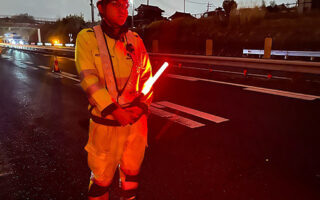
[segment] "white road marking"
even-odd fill
[[[308,100],[311,101],[316,99],[320,97],[298,93],[289,92],[285,91],[270,89],[254,87],[247,87],[249,88],[244,88],[244,90],[252,91],[257,92],[270,94],[274,95],[283,96],[291,98],[295,98],[304,100]]]
[[[75,62],[75,59],[71,58],[67,58],[65,57],[63,58],[74,62]]]
[[[34,70],[38,70],[38,68],[31,66],[27,67],[30,68]]]
[[[168,112],[154,107],[152,106],[150,106],[150,109],[151,113],[159,116],[164,118],[168,118],[169,120],[180,124],[186,126],[190,128],[197,128],[205,126],[206,125],[186,118],[173,113]]]
[[[242,87],[248,87],[248,86],[240,84],[230,83],[229,82],[217,81],[208,79],[204,79],[195,77],[184,76],[180,75],[168,74],[167,76],[171,78],[180,79],[190,81],[202,81],[211,82],[215,83],[228,85]]]
[[[39,65],[38,67],[42,69],[43,69],[47,70],[51,68],[50,67]]]
[[[13,171],[8,171],[10,172],[4,172],[0,173],[0,177],[4,177],[10,175],[14,174],[13,173]]]
[[[156,103],[154,103],[150,104],[154,107],[162,109],[163,108],[165,108],[165,106],[160,105]]]
[[[61,76],[75,81],[80,82],[80,80],[76,78],[68,76],[62,73],[59,75]]]
[[[8,59],[12,58],[10,57],[12,56],[3,55],[0,56],[0,57]]]
[[[63,74],[70,77],[77,77],[77,75],[66,72],[60,72]]]
[[[167,77],[178,79],[190,81],[197,81],[200,79],[193,77],[184,76],[172,74],[168,74]]]
[[[64,77],[60,74],[49,72],[48,72],[48,75],[55,78],[60,79],[62,79]]]
[[[5,176],[8,176],[14,174],[14,171],[12,169],[12,164],[11,166],[9,156],[6,155],[6,151],[4,150],[2,146],[3,146],[1,140],[0,143],[0,153],[1,151],[0,158],[0,178],[5,177],[6,179],[10,178]]]
[[[207,79],[198,78],[194,77],[185,76],[169,74],[167,76],[171,78],[182,79],[182,80],[193,81],[203,81],[221,84],[234,86],[238,87],[242,87],[245,89],[243,90],[248,90],[252,91],[259,92],[263,93],[276,95],[283,96],[291,98],[295,98],[303,100],[310,100],[320,99],[320,96],[306,94],[291,92],[287,91],[277,90],[259,87],[252,86],[248,85],[231,83],[228,82],[218,81]]]
[[[165,106],[169,108],[171,108],[189,114],[205,119],[216,123],[221,123],[227,121],[229,121],[229,119],[227,119],[217,116],[200,111],[190,108],[179,105],[167,101],[163,101],[161,102],[157,102],[157,104]]]
[[[212,68],[210,69],[206,68],[202,68],[192,67],[181,66],[181,68],[192,69],[204,71],[216,72],[225,73],[235,74],[239,75],[243,75],[243,72],[237,72],[221,70],[217,70]],[[248,73],[247,75],[250,76],[254,76],[259,77],[268,78],[268,75],[264,75],[252,73]],[[292,80],[292,78],[282,77],[276,76],[272,76],[272,78],[288,80]],[[180,66],[176,65],[174,66],[180,68],[178,67]]]
[[[34,65],[34,63],[27,61],[23,62],[24,63],[30,65]]]
[[[73,78],[77,76],[78,75],[71,74],[66,72],[62,72],[60,73],[49,73],[49,75],[55,78],[59,78],[60,79],[64,77],[75,81],[78,82],[80,82],[80,80],[76,78]],[[42,69],[49,70],[50,68],[50,67],[39,65],[38,67]]]

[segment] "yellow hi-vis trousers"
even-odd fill
[[[92,172],[94,181],[102,186],[107,186],[111,184],[115,172],[118,165],[120,165],[121,170],[127,175],[138,175],[142,161],[143,161],[145,150],[147,143],[147,118],[144,114],[135,124],[122,127],[107,126],[90,121],[89,132],[89,139],[85,148],[88,153],[88,165]]]

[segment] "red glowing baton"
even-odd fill
[[[131,104],[131,106],[133,106],[139,104],[141,98],[149,93],[152,87],[157,80],[159,78],[169,65],[168,62],[165,62],[153,77],[151,77],[144,83],[143,88],[141,94],[137,97],[135,99]]]
[[[153,77],[151,77],[144,83],[142,93],[143,95],[147,95],[150,91],[152,87],[157,80],[159,78],[169,65],[168,62],[165,62]]]

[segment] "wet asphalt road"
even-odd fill
[[[320,125],[320,99],[306,100],[246,90],[242,87],[214,82],[181,79],[165,77],[156,86],[154,103],[169,102],[228,119],[220,124],[169,107],[161,109],[204,125],[198,128],[191,128],[170,118],[153,113],[149,119],[149,145],[142,168],[139,194],[141,200],[208,200],[215,199],[220,200],[239,199],[266,200],[271,199],[282,200],[302,199],[313,200],[320,199]],[[0,199],[14,200],[85,199],[90,172],[86,163],[86,153],[83,149],[87,139],[88,122],[87,101],[76,80],[73,59],[58,57],[61,70],[70,73],[64,76],[52,74],[49,68],[53,63],[52,56],[33,54],[14,50],[10,50],[0,57],[0,126]],[[295,83],[290,80],[267,80],[263,78],[243,78],[242,76],[219,73],[210,74],[186,69],[172,68],[168,73],[236,83],[316,95],[320,97],[319,82],[303,82]],[[116,177],[112,189],[111,200],[119,198]]]

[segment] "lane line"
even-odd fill
[[[27,61],[23,62],[24,63],[30,65],[34,65],[34,63]]]
[[[151,103],[152,106],[158,108],[163,109],[161,108],[165,108],[165,106],[160,105],[154,102],[155,103]]]
[[[314,100],[318,98],[317,96],[301,94],[297,93],[288,92],[279,90],[268,89],[262,88],[251,87],[247,88],[244,88],[244,90],[257,92],[269,94],[281,96],[292,98],[300,99],[304,100],[308,100],[310,101]]]
[[[40,70],[38,68],[31,66],[27,67],[30,68],[34,70]]]
[[[63,74],[70,77],[77,77],[77,75],[66,72],[60,72]]]
[[[320,99],[320,96],[293,92],[280,90],[271,89],[259,87],[252,86],[248,85],[231,83],[227,82],[211,80],[209,79],[205,79],[193,77],[184,76],[178,75],[178,76],[171,74],[166,75],[171,78],[173,78],[185,80],[190,81],[190,80],[195,81],[201,81],[210,82],[214,83],[227,85],[239,87],[243,87],[244,90],[247,90],[269,94],[271,94],[283,96],[292,98],[296,98],[304,100],[311,100]]]
[[[62,58],[75,62],[75,59],[71,58],[62,57]]]
[[[205,126],[206,125],[186,118],[173,113],[168,112],[154,107],[152,106],[150,106],[150,109],[151,113],[164,118],[168,118],[169,120],[180,124],[186,126],[190,128],[197,128]]]
[[[39,65],[38,67],[42,69],[43,69],[47,70],[51,68],[50,67]]]
[[[77,82],[80,82],[80,80],[76,78],[68,76],[64,74],[60,74],[60,76],[73,80]]]
[[[194,109],[179,105],[166,101],[160,101],[162,102],[157,102],[157,104],[165,106],[169,108],[171,108],[189,114],[205,119],[216,123],[220,123],[225,122],[230,120],[228,119],[214,115],[200,111]]]
[[[194,77],[190,77],[179,75],[172,74],[168,74],[167,77],[178,79],[190,81],[198,81],[199,79]]]
[[[2,55],[0,57],[8,59],[9,59],[13,56]]]
[[[62,79],[64,77],[60,74],[52,73],[53,72],[48,72],[48,75],[54,78],[58,79]]]
[[[56,78],[60,78],[64,77],[75,81],[78,82],[80,82],[80,80],[76,78],[73,78],[77,76],[76,75],[65,72],[61,72],[60,74],[56,74],[50,73],[49,75]],[[42,69],[49,70],[50,68],[50,67],[39,65],[38,67]]]
[[[3,177],[8,176],[13,174],[13,171],[10,171],[6,172],[2,172],[0,173],[0,177]]]
[[[208,79],[204,79],[195,77],[185,76],[180,75],[168,74],[167,76],[171,78],[179,79],[183,80],[192,81],[202,81],[216,83],[221,84],[234,86],[241,87],[249,87],[251,86],[241,85],[243,84],[228,83],[230,82],[217,81]]]
[[[236,72],[221,70],[212,69],[204,68],[191,67],[181,66],[181,68],[192,69],[206,71],[218,72],[223,73],[228,73],[232,74],[243,75],[243,73],[241,72]],[[257,74],[253,73],[248,73],[249,76],[253,76],[267,78],[269,77],[266,75]],[[273,76],[273,78],[280,79],[288,80],[292,80],[292,78],[282,77],[277,76]],[[175,67],[180,67],[176,65],[175,65]]]

